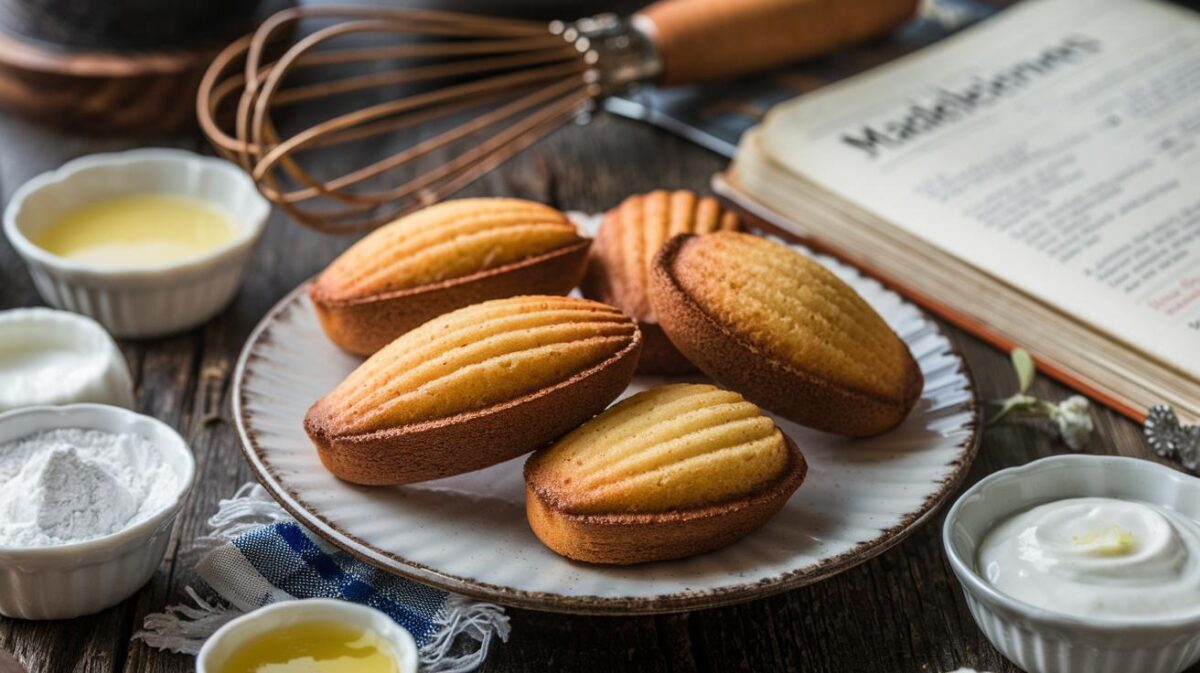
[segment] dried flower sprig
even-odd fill
[[[1166,405],[1154,405],[1149,411],[1143,427],[1144,434],[1150,447],[1161,457],[1178,460],[1188,470],[1194,473],[1200,473],[1200,425],[1182,423],[1173,409]]]
[[[1008,398],[993,402],[1001,407],[988,424],[995,425],[1031,421],[1057,435],[1070,448],[1079,449],[1084,446],[1095,428],[1090,413],[1090,404],[1087,398],[1075,394],[1057,404],[1034,397],[1027,392],[1036,376],[1036,367],[1032,357],[1024,349],[1014,349],[1010,355],[1018,379],[1019,391]]]

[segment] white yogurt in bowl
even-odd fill
[[[133,386],[125,360],[111,337],[95,320],[77,314],[42,308],[22,308],[0,311],[0,412],[31,406],[83,403],[100,403],[129,408],[133,407]]]
[[[943,546],[972,616],[990,642],[1021,669],[1031,673],[1181,673],[1200,660],[1200,569],[1200,479],[1146,460],[1112,456],[1064,455],[1047,458],[991,474],[966,490],[948,511],[943,529]]]
[[[977,571],[1001,592],[1035,606],[1081,617],[1139,618],[1160,619],[1200,614],[1200,523],[1178,512],[1141,502],[1099,497],[1061,499],[1034,507],[1004,520],[987,533],[978,549]]]

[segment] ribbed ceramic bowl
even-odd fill
[[[27,265],[38,292],[50,305],[93,317],[117,337],[153,337],[185,330],[207,321],[230,301],[238,289],[254,245],[263,231],[270,208],[248,175],[227,161],[172,149],[144,149],[118,153],[90,155],[67,163],[58,169],[36,177],[17,190],[6,208],[3,221],[6,236]],[[56,256],[33,243],[40,231],[72,211],[96,201],[121,195],[142,193],[167,194],[198,198],[229,214],[239,231],[231,241],[213,251],[176,262],[113,269]]]
[[[418,648],[411,634],[383,613],[367,606],[331,599],[315,598],[277,603],[256,610],[227,623],[208,639],[198,654],[196,665],[197,673],[219,673],[225,670],[231,655],[241,647],[258,637],[284,627],[315,622],[329,622],[372,631],[391,647],[400,673],[418,673]]]
[[[43,308],[19,308],[0,312],[0,412],[31,406],[82,403],[102,403],[128,408],[133,406],[133,385],[124,357],[107,332],[93,320],[73,313]],[[53,385],[38,385],[39,381]]]
[[[992,474],[966,491],[949,510],[943,529],[943,541],[951,567],[960,582],[973,617],[991,643],[1018,666],[1031,673],[1179,673],[1200,659],[1200,605],[1193,616],[1177,619],[1143,619],[1081,618],[1039,608],[1001,593],[976,572],[978,546],[988,531],[1007,517],[1046,502],[1075,497],[1105,497],[1146,502],[1175,510],[1200,521],[1200,480],[1149,461],[1112,456],[1062,455],[1048,458]]]
[[[169,505],[147,519],[113,534],[77,543],[44,547],[0,546],[0,615],[25,619],[67,619],[96,612],[115,605],[140,589],[152,576],[162,560],[176,516],[194,481],[195,465],[192,452],[179,434],[161,421],[117,407],[93,404],[79,404],[57,407],[32,407],[0,414],[0,445],[40,431],[59,428],[84,428],[116,433],[133,433],[145,438],[163,451],[165,460],[177,476],[176,492]]]

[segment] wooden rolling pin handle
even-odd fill
[[[914,14],[918,0],[661,0],[634,15],[635,25],[648,32],[657,46],[662,65],[659,83],[669,85],[711,81],[768,69],[825,53],[884,34]]]

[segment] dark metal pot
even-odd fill
[[[250,28],[260,0],[0,0],[0,23],[8,32],[46,44],[63,46],[75,49],[128,50],[180,48],[226,41]]]

